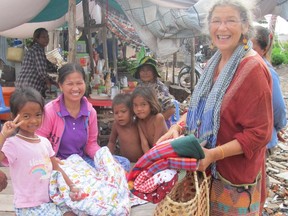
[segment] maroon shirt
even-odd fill
[[[272,102],[272,95],[271,91],[272,85],[272,80],[268,69],[260,56],[256,55],[245,58],[239,65],[235,75],[223,99],[220,116],[220,126],[217,138],[217,145],[226,143],[235,139],[239,141],[244,154],[228,157],[222,160],[217,161],[217,170],[224,178],[235,184],[253,183],[257,175],[262,171],[262,187],[264,196],[265,186],[265,152],[267,143],[271,140],[273,123]]]

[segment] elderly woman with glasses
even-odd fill
[[[207,24],[212,43],[218,49],[207,64],[205,70],[193,92],[188,112],[181,117],[177,124],[171,127],[167,133],[158,140],[159,142],[172,137],[176,137],[184,133],[191,133],[201,140],[205,140],[206,144],[203,149],[206,157],[200,161],[198,171],[211,171],[212,181],[210,199],[211,215],[261,215],[262,207],[265,200],[265,155],[266,145],[271,139],[273,121],[271,88],[272,84],[271,76],[265,62],[252,48],[251,36],[252,30],[252,17],[253,1],[235,0],[216,0],[212,5],[207,17]]]

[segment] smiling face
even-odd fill
[[[139,69],[139,74],[141,81],[146,82],[150,82],[156,79],[156,75],[155,75],[153,66],[152,66],[148,64],[144,65]]]
[[[238,45],[242,34],[246,34],[248,30],[248,25],[245,21],[241,20],[240,13],[237,9],[231,6],[218,6],[214,8],[212,13],[211,18],[209,22],[209,28],[210,36],[212,40],[214,45],[220,50],[222,54],[232,54]]]
[[[113,106],[113,111],[114,119],[119,125],[124,126],[130,123],[132,118],[132,115],[130,110],[126,105],[122,103],[123,104],[118,104]]]
[[[59,86],[61,90],[63,93],[65,101],[75,102],[79,102],[85,93],[86,89],[86,87],[85,82],[81,73],[76,71],[69,74],[65,77],[65,79],[62,84],[59,84]]]
[[[140,119],[144,119],[151,115],[151,108],[149,103],[141,96],[136,96],[133,100],[133,110],[136,116]]]
[[[20,126],[19,133],[20,133],[25,136],[32,137],[33,137],[36,130],[41,126],[42,120],[42,116],[43,112],[40,105],[38,103],[32,102],[27,102],[18,113],[20,116],[18,120],[18,122],[24,121],[23,122]]]

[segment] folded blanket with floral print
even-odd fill
[[[72,209],[77,215],[107,215],[116,216],[121,215],[125,216],[130,214],[131,206],[133,205],[132,200],[138,204],[143,203],[140,199],[135,201],[135,197],[131,198],[130,192],[128,188],[125,172],[119,163],[115,161],[108,148],[107,147],[103,147],[95,153],[94,161],[96,168],[93,168],[88,164],[78,155],[72,155],[65,160],[63,160],[62,168],[77,187],[80,188],[85,198],[79,201],[72,201],[69,195],[70,191],[61,174],[57,171],[53,171],[50,183],[50,196],[53,201],[54,202],[59,205],[66,205]]]

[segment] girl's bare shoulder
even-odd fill
[[[154,118],[155,118],[156,121],[165,121],[165,119],[162,113],[157,113],[159,114],[156,114]]]

